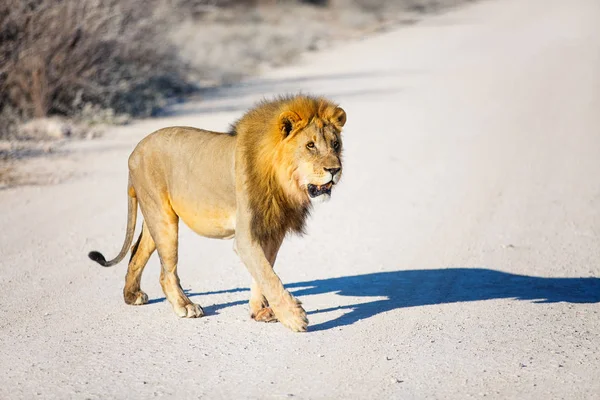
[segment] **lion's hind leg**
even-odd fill
[[[149,204],[141,204],[142,212],[149,230],[152,234],[160,258],[161,266],[160,283],[166,298],[171,304],[175,313],[180,317],[191,318],[201,317],[205,314],[203,310],[198,304],[194,304],[185,294],[180,285],[180,280],[177,273],[178,253],[178,228],[179,218],[168,204],[162,203],[158,207],[148,208]],[[155,203],[149,206],[157,206]]]
[[[156,246],[145,222],[142,227],[142,231],[136,243],[132,246],[131,255],[128,267],[125,284],[123,291],[124,299],[127,304],[134,305],[142,305],[148,303],[148,296],[140,289],[141,277],[144,269],[150,257],[155,250]]]
[[[277,319],[269,305],[267,300],[262,293],[259,286],[254,279],[252,281],[250,299],[249,303],[250,313],[251,318],[259,322],[277,322]]]

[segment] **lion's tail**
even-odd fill
[[[135,191],[130,182],[128,188],[128,217],[126,235],[121,251],[113,260],[106,261],[104,255],[97,251],[91,251],[88,255],[90,259],[105,267],[110,267],[120,262],[126,255],[133,240],[137,215],[137,199]]]

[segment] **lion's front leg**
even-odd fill
[[[255,320],[260,321],[270,322],[276,319],[291,330],[299,332],[306,331],[308,323],[305,311],[298,300],[293,297],[283,286],[282,282],[273,270],[272,265],[267,258],[269,254],[269,246],[260,246],[247,235],[239,234],[236,238],[236,251],[248,269],[253,278],[253,290],[251,290],[250,308]]]
[[[254,320],[261,322],[277,322],[277,318],[275,317],[274,313],[257,282],[253,278],[252,280],[249,305],[250,315]],[[277,242],[273,241],[272,243],[262,246],[264,254],[271,265],[274,268],[277,255],[281,242]]]

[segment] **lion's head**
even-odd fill
[[[234,133],[238,135],[238,145],[244,160],[247,175],[246,186],[254,217],[253,222],[254,235],[258,240],[277,235],[284,235],[287,230],[302,232],[305,217],[308,213],[311,203],[325,201],[330,198],[332,189],[340,180],[342,173],[342,163],[341,159],[342,145],[341,130],[346,121],[346,115],[343,109],[326,99],[301,95],[281,98],[270,102],[263,102],[243,116],[233,127]]]
[[[345,123],[346,117],[344,110],[323,99],[310,99],[307,108],[306,99],[300,98],[288,105],[288,109],[279,115],[278,127],[281,138],[275,161],[275,166],[279,182],[289,195],[297,197],[300,202],[308,200],[312,202],[326,201],[330,198],[332,188],[340,180],[342,173],[342,163],[341,158],[342,146],[341,129]]]

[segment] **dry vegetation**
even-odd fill
[[[187,89],[186,66],[178,61],[175,49],[162,39],[167,35],[168,24],[164,23],[160,7],[139,7],[135,2],[92,0],[3,0],[0,6],[0,103],[4,136],[15,134],[14,124],[20,120],[56,115],[74,117],[99,112],[111,116],[110,110],[135,115],[148,115],[163,102],[166,97],[182,93]]]
[[[0,139],[32,139],[19,126],[26,120],[54,115],[87,122],[117,122],[122,115],[147,116],[164,106],[171,99],[180,97],[203,85],[216,85],[237,80],[263,66],[288,63],[301,52],[320,48],[332,41],[419,13],[426,12],[468,0],[148,0],[3,0],[0,4]]]

